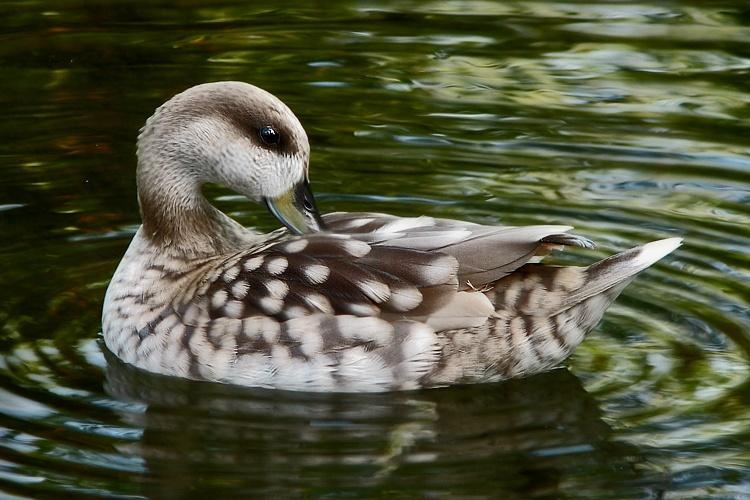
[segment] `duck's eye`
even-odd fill
[[[261,140],[268,145],[278,145],[281,139],[280,135],[272,126],[266,126],[261,128],[259,132]]]

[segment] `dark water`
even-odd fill
[[[3,1],[0,12],[0,496],[45,497],[110,495],[123,497],[246,496],[497,498],[750,498],[750,76],[750,9],[746,1],[630,3],[444,1],[422,2],[353,1],[297,2],[297,7],[275,8],[274,2]],[[106,358],[97,341],[104,287],[139,222],[134,187],[134,141],[141,123],[165,98],[195,83],[226,79],[250,81],[280,96],[299,114],[313,145],[312,174],[323,210],[366,210],[451,217],[487,223],[569,223],[599,243],[599,250],[561,256],[565,262],[583,262],[663,236],[684,235],[687,244],[633,283],[564,369],[510,383],[386,395],[310,395],[248,390],[166,379],[136,372]],[[270,230],[275,224],[263,210],[219,188],[207,191],[216,204],[246,224]]]

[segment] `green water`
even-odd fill
[[[397,498],[750,498],[750,61],[750,7],[741,0],[651,2],[344,1],[272,3],[39,0],[2,2],[0,9],[0,496],[248,497]],[[226,79],[244,80],[268,89],[289,104],[307,128],[313,148],[311,170],[321,209],[422,214],[504,224],[568,223],[599,243],[598,250],[561,255],[560,262],[581,263],[660,237],[684,235],[687,244],[632,283],[564,369],[509,383],[374,396],[289,394],[172,380],[136,372],[105,356],[98,341],[101,302],[107,283],[139,222],[134,185],[134,144],[138,129],[158,104],[194,83]],[[275,223],[264,210],[220,188],[207,190],[214,203],[247,225],[271,230]]]

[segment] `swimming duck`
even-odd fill
[[[679,237],[645,244],[585,267],[554,267],[538,262],[549,250],[565,246],[593,247],[591,240],[570,233],[571,226],[496,227],[430,217],[401,217],[377,213],[318,213],[308,180],[309,143],[302,125],[286,105],[268,92],[243,82],[219,82],[195,86],[171,98],[150,116],[137,139],[137,183],[142,222],[108,286],[103,309],[103,335],[106,347],[122,360],[144,370],[179,377],[285,390],[347,392],[405,390],[464,383],[489,382],[534,374],[558,366],[576,348],[634,276],[681,245]],[[244,227],[211,205],[200,191],[204,183],[218,183],[264,205],[286,227],[264,235]]]

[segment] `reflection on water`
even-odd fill
[[[607,477],[607,482],[648,476],[637,471],[637,449],[612,442],[610,430],[601,418],[595,401],[587,394],[576,377],[562,369],[535,378],[507,383],[388,395],[320,395],[246,389],[176,380],[144,373],[125,365],[108,355],[105,390],[116,399],[148,404],[143,411],[124,413],[124,422],[144,430],[137,442],[117,447],[122,453],[140,455],[150,473],[166,479],[145,490],[150,495],[209,493],[218,486],[240,494],[249,482],[256,492],[267,496],[288,493],[345,494],[366,490],[385,493],[394,489],[420,497],[459,483],[466,494],[494,491],[501,496],[510,484],[518,494],[533,494],[572,489],[576,481],[597,481],[595,471],[586,472],[594,477],[573,479],[567,474],[585,464],[595,464],[606,449],[610,468],[616,461],[620,477]],[[432,471],[425,478],[420,475],[424,469]]]
[[[750,145],[750,10],[739,0],[704,5],[690,2],[391,1],[290,2],[283,7],[242,2],[181,2],[179,8],[159,2],[19,1],[0,5],[0,105],[0,331],[0,492],[22,497],[119,495],[123,497],[249,496],[438,497],[744,498],[750,494],[750,367]],[[106,358],[98,342],[101,302],[107,282],[139,221],[134,186],[134,140],[143,121],[168,96],[193,84],[222,79],[246,80],[271,90],[298,112],[313,145],[311,172],[322,210],[370,210],[408,215],[427,214],[493,224],[570,224],[599,243],[599,249],[556,256],[557,261],[579,264],[657,237],[683,235],[687,245],[634,281],[570,361],[570,368],[510,383],[388,395],[307,395],[242,389],[166,379],[138,372]],[[224,190],[210,186],[206,194],[242,223],[268,230],[275,224],[265,211]]]

